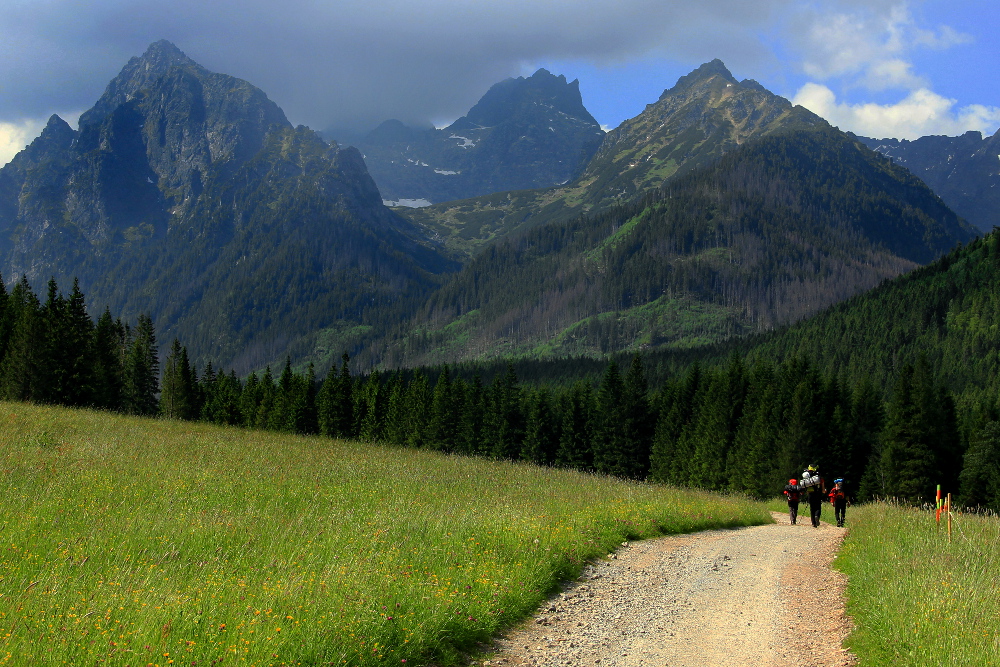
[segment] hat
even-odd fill
[[[791,485],[795,485],[797,484],[797,480],[793,478],[789,480],[789,484]]]
[[[838,478],[833,481],[836,483],[841,483],[844,481],[843,478]]]

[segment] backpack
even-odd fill
[[[835,503],[837,501],[841,501],[846,500],[846,493],[842,487],[838,489],[834,488],[829,494],[831,503]]]
[[[787,497],[791,501],[799,501],[801,497],[801,492],[798,486],[794,486],[790,484],[787,484],[783,492]]]

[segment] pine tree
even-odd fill
[[[587,383],[579,380],[563,398],[562,417],[558,449],[555,458],[555,465],[581,470],[593,470],[593,456],[592,447],[594,412],[592,387]]]
[[[178,339],[174,338],[164,366],[160,404],[161,412],[165,417],[182,420],[189,419],[192,412],[190,378],[190,369],[185,367],[187,363],[187,357],[182,352],[182,348]]]
[[[455,451],[457,445],[460,415],[456,412],[449,367],[445,365],[440,374],[433,390],[428,425],[428,438],[427,447],[449,453]]]
[[[386,442],[398,446],[403,446],[407,445],[408,415],[406,404],[406,384],[404,384],[402,372],[397,371],[388,382],[388,399],[384,430],[384,435]]]
[[[430,405],[430,394],[426,377],[418,371],[408,385],[405,399],[408,428],[406,435],[406,446],[414,448],[420,448],[426,445],[428,438],[428,412]]]
[[[99,408],[116,411],[123,409],[124,391],[124,365],[127,349],[126,329],[120,320],[113,320],[108,309],[105,309],[94,328],[92,345],[93,353],[94,383],[93,404]]]
[[[39,301],[32,291],[26,277],[22,277],[12,290],[7,302],[7,308],[11,324],[10,335],[0,370],[0,396],[6,400],[25,401],[32,400],[34,396],[37,372],[36,363],[42,326]]]
[[[274,382],[272,372],[269,365],[265,367],[265,371],[259,382],[258,392],[259,400],[256,412],[253,419],[253,427],[259,429],[266,429],[271,428],[272,422],[272,415],[275,411],[275,405],[278,392]]]
[[[144,313],[138,317],[134,335],[130,343],[124,370],[124,410],[130,414],[151,416],[156,414],[158,406],[157,400],[159,364],[156,351],[156,339],[152,320]]]
[[[459,450],[463,453],[469,455],[486,455],[487,449],[483,428],[486,410],[485,403],[487,397],[478,371],[474,376],[471,383],[465,390],[459,426]]]
[[[637,354],[633,359],[623,381],[623,413],[625,432],[629,445],[627,457],[631,462],[631,468],[627,476],[643,480],[648,475],[650,464],[650,452],[655,424],[648,396],[649,391],[641,358]]]
[[[242,388],[239,399],[239,404],[240,424],[247,428],[253,428],[255,425],[256,417],[261,401],[261,392],[260,381],[254,372],[251,372]]]
[[[933,425],[928,423],[926,412],[929,389],[925,374],[908,364],[902,370],[893,390],[893,395],[889,405],[886,428],[883,434],[882,459],[880,463],[885,484],[883,491],[885,495],[913,502],[918,502],[930,497],[935,486],[936,462],[933,447],[935,436]]]
[[[360,439],[367,442],[383,442],[384,434],[385,416],[387,404],[386,388],[382,385],[380,373],[375,369],[365,383],[360,395],[358,403],[364,406],[364,415],[361,421],[359,432]]]
[[[524,436],[524,417],[522,406],[521,388],[513,366],[508,362],[506,372],[495,379],[490,388],[485,421],[487,425],[486,438],[490,456],[500,460],[514,460],[519,456]]]
[[[593,446],[594,467],[597,472],[624,477],[631,476],[635,468],[627,428],[627,420],[625,412],[624,385],[617,363],[611,359],[606,369],[598,389],[596,422]]]
[[[690,441],[682,437],[690,425],[696,411],[696,400],[702,387],[702,368],[696,361],[690,368],[683,381],[675,387],[666,387],[661,391],[658,415],[650,457],[650,478],[655,481],[670,483],[681,485],[688,483],[688,471],[692,453],[686,446]]]
[[[61,343],[65,350],[64,383],[60,398],[61,403],[70,406],[88,406],[95,404],[96,388],[96,365],[93,333],[94,325],[86,310],[84,295],[80,291],[78,279],[74,279],[71,294],[64,307],[64,337]]]
[[[553,408],[551,394],[547,389],[543,388],[529,393],[527,400],[527,410],[526,431],[520,457],[524,460],[530,461],[538,465],[550,465],[554,463],[559,445],[560,435],[557,420]]]
[[[967,507],[981,507],[1000,513],[1000,422],[990,420],[972,437],[970,446],[964,456],[964,464],[960,477],[961,487],[960,502]]]

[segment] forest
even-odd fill
[[[352,375],[347,354],[319,381],[311,365],[304,374],[293,371],[289,360],[276,378],[270,368],[242,379],[207,365],[199,372],[175,338],[161,368],[151,319],[142,315],[133,327],[104,312],[95,323],[87,314],[84,297],[76,283],[66,298],[52,280],[43,304],[23,279],[8,293],[0,291],[0,397],[171,418],[339,438],[355,438],[390,445],[580,469],[608,475],[768,497],[808,465],[817,465],[824,476],[845,478],[855,499],[893,497],[918,504],[931,498],[937,484],[958,493],[965,504],[1000,510],[999,463],[1000,425],[995,414],[979,413],[977,419],[960,419],[953,395],[924,353],[903,364],[889,387],[866,376],[849,377],[824,371],[807,355],[793,355],[779,363],[759,358],[751,362],[734,351],[722,364],[693,364],[651,390],[642,357],[634,356],[624,369],[612,358],[596,382],[524,384],[510,363],[487,384],[477,372],[468,381],[447,367]]]

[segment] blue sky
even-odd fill
[[[93,103],[126,61],[157,39],[167,38],[207,68],[248,79],[283,107],[292,123],[360,132],[392,117],[411,124],[446,123],[463,114],[494,83],[509,76],[528,75],[540,66],[579,81],[586,107],[608,128],[637,114],[691,69],[718,56],[738,78],[750,78],[822,115],[839,127],[869,136],[906,138],[978,130],[991,135],[1000,125],[1000,88],[998,78],[1000,22],[995,0],[705,0],[678,2],[667,0],[535,0],[213,0],[89,0],[5,0],[0,17],[0,165],[37,135],[49,115],[56,112],[71,122]]]

